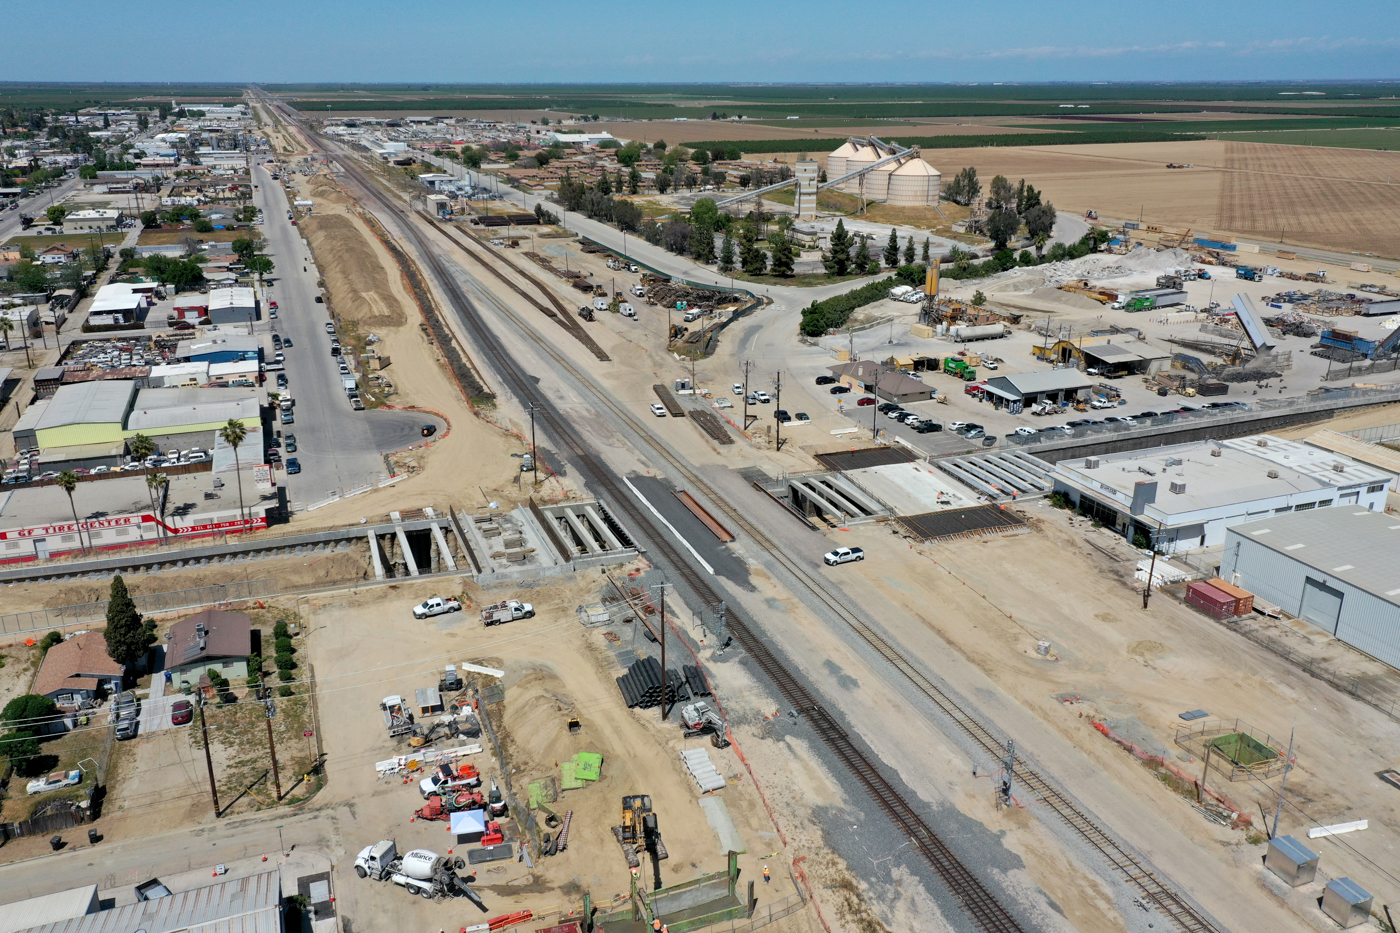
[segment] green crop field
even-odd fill
[[[1385,150],[1400,150],[1400,127],[1390,128],[1371,128],[1329,129],[1314,131],[1234,132],[1223,138],[1233,141],[1286,145]]]
[[[127,104],[140,99],[189,101],[237,100],[242,98],[243,86],[220,84],[162,83],[140,84],[102,83],[40,83],[0,82],[0,107],[38,108],[66,111],[103,104]]]

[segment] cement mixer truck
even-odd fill
[[[467,883],[475,877],[460,878],[454,869],[466,868],[462,858],[446,858],[428,850],[416,849],[399,856],[394,840],[383,840],[376,844],[362,849],[356,858],[354,868],[358,876],[378,881],[389,880],[427,899],[460,895],[468,898],[484,912],[488,908]]]

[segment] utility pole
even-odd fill
[[[1283,804],[1287,778],[1292,769],[1294,740],[1294,736],[1296,732],[1296,724],[1290,734],[1290,740],[1284,774],[1280,784],[1278,801],[1270,835],[1271,840],[1277,836],[1279,820]]]
[[[878,382],[883,370],[877,369],[875,375],[875,389],[874,393],[876,404],[871,405],[872,411],[872,440],[878,439],[878,417],[879,407]]]
[[[1006,746],[1006,754],[1002,762],[1002,775],[1000,789],[999,805],[1009,807],[1013,805],[1013,794],[1015,770],[1015,761],[1014,740],[1008,739]]]
[[[1143,608],[1145,612],[1148,608],[1155,569],[1155,563],[1162,530],[1162,522],[1159,521],[1159,525],[1157,531],[1156,540],[1152,542],[1152,557],[1149,570],[1149,576],[1146,582],[1143,593]]]
[[[665,610],[665,591],[673,585],[665,582],[654,586],[660,591],[661,664],[662,674],[661,716],[662,723],[668,719],[667,693],[667,659],[666,632],[667,628]]]
[[[743,429],[746,431],[750,423],[748,410],[749,402],[749,391],[748,384],[750,369],[752,365],[752,360],[746,360],[743,365],[744,369],[743,398]]]
[[[534,482],[537,486],[538,480],[538,458],[536,448],[535,415],[539,408],[532,403],[527,409],[530,416],[531,426],[531,453],[532,467],[534,474]]]
[[[266,713],[265,719],[276,792],[276,798],[279,802],[282,797],[280,785],[280,777],[272,730],[272,720],[275,715],[275,706],[270,694],[265,701]]]
[[[212,756],[210,750],[207,726],[204,709],[204,695],[200,693],[198,706],[200,719],[200,724],[212,799],[216,818],[221,816],[212,764]]]
[[[781,437],[782,420],[776,417],[776,411],[781,409],[781,371],[777,371],[774,384],[775,394],[775,411],[776,433],[776,450],[780,452],[783,445],[782,435]]]

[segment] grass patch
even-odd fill
[[[818,209],[834,213],[853,215],[859,213],[863,201],[859,197],[830,189],[819,192],[817,202]],[[795,188],[787,188],[765,194],[763,199],[790,206],[795,206]],[[877,202],[866,200],[864,205],[868,208]]]
[[[182,245],[187,238],[193,238],[196,243],[214,242],[229,243],[236,239],[249,236],[251,231],[247,230],[216,230],[206,233],[195,233],[192,228],[182,230],[176,229],[170,230],[162,229],[144,230],[138,237],[138,246],[163,246]]]

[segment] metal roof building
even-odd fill
[[[33,423],[34,445],[43,448],[99,443],[118,444],[123,441],[123,427],[136,392],[136,381],[110,380],[61,385]],[[17,423],[15,431],[18,444],[20,427]]]
[[[986,390],[990,395],[1015,403],[1032,404],[1044,400],[1059,402],[1088,392],[1092,383],[1085,374],[1071,368],[995,376],[985,380]]]
[[[97,884],[90,884],[85,886],[5,904],[0,911],[0,933],[13,933],[56,921],[66,920],[97,912],[100,907]]]
[[[251,430],[260,425],[259,400],[252,390],[247,390],[212,388],[162,388],[141,390],[127,422],[127,437],[139,432],[149,435],[165,435],[217,430],[231,419],[238,420]]]
[[[1276,605],[1285,612],[1312,623],[1392,667],[1400,668],[1400,520],[1383,512],[1349,507],[1273,516],[1228,529],[1220,576]]]
[[[258,303],[253,289],[249,287],[215,288],[208,293],[208,316],[213,324],[242,323],[249,323],[257,318]]]
[[[21,933],[130,933],[140,929],[150,933],[282,933],[280,871],[272,870],[146,901],[27,928]]]

